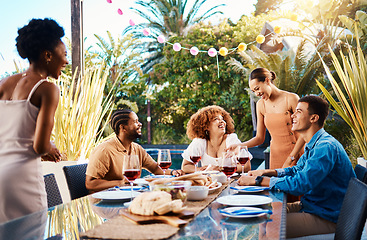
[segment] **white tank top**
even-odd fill
[[[0,100],[0,195],[0,223],[15,218],[47,208],[47,200],[42,172],[41,160],[40,155],[35,152],[33,148],[33,144],[37,118],[39,111],[37,107],[31,104],[30,100],[37,87],[46,80],[41,80],[35,84],[26,100]]]

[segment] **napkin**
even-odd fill
[[[240,191],[257,191],[268,190],[271,188],[267,187],[253,186],[248,186],[239,188],[235,187],[231,187],[229,188],[235,190]]]
[[[233,211],[229,211],[224,209],[220,209],[219,212],[224,214],[236,216],[243,215],[255,215],[263,213],[272,214],[272,211],[270,210],[265,209],[261,210],[251,210],[243,208],[244,209],[238,209]]]

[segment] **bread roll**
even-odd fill
[[[133,214],[149,216],[154,215],[155,209],[163,205],[172,201],[171,195],[169,193],[162,191],[155,191],[151,192],[145,192],[139,195],[133,200],[128,209]]]

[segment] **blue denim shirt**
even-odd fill
[[[272,177],[270,181],[270,187],[295,195],[303,195],[301,199],[302,207],[301,211],[313,214],[321,217],[325,219],[336,223],[344,197],[350,178],[356,177],[350,161],[342,145],[322,128],[314,134],[310,142],[306,144],[304,153],[295,166],[283,169],[276,169],[279,177]]]

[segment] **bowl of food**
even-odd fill
[[[172,200],[180,199],[183,202],[185,202],[187,198],[187,192],[191,185],[191,181],[170,181],[172,182],[168,182],[160,184],[154,184],[153,182],[149,184],[150,190],[153,191],[164,191],[170,193],[172,197]]]
[[[188,190],[187,194],[187,198],[188,200],[197,201],[203,200],[207,197],[209,192],[209,188],[206,186],[191,186]]]

